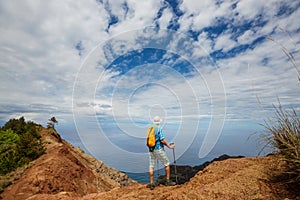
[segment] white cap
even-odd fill
[[[155,116],[153,120],[153,123],[157,125],[161,125],[159,124],[163,121],[162,120],[159,116]]]

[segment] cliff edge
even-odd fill
[[[114,169],[106,165],[102,162],[89,155],[85,154],[80,148],[76,148],[62,139],[58,133],[53,129],[47,129],[43,128],[41,132],[42,138],[46,148],[46,152],[41,156],[30,164],[19,179],[15,181],[9,186],[4,191],[1,195],[2,198],[6,200],[15,199],[13,200],[32,198],[42,195],[48,195],[49,199],[53,194],[57,199],[60,195],[71,198],[82,197],[88,194],[108,191],[114,188],[128,186],[136,183],[125,174]]]

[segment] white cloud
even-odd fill
[[[210,26],[211,26],[218,17],[229,17],[233,16],[231,12],[228,12],[232,9],[230,7],[232,3],[233,2],[225,2],[218,5],[213,2],[209,1],[210,0],[201,1],[201,3],[191,0],[184,0],[180,6],[180,8],[185,14],[180,18],[181,31],[188,31],[190,27],[193,31],[198,31],[205,27]]]
[[[166,8],[166,10],[165,8],[161,17],[158,21],[159,21],[160,28],[163,29],[167,29],[168,26],[170,21],[171,21],[172,17],[173,17],[173,13],[170,8]]]
[[[75,47],[78,42],[82,40],[86,53],[101,39],[107,37],[105,32],[101,32],[101,28],[105,22],[107,17],[95,1],[87,1],[83,3],[77,2],[55,2],[55,1],[40,3],[33,1],[24,1],[20,2],[12,1],[7,2],[1,2],[1,8],[2,10],[0,20],[2,34],[0,40],[1,46],[0,50],[1,56],[1,80],[5,86],[0,88],[1,96],[1,102],[9,102],[16,105],[20,102],[26,107],[32,103],[57,104],[59,108],[57,112],[71,111],[72,89],[76,74],[81,62]],[[47,6],[47,12],[44,11]]]
[[[231,49],[236,46],[236,42],[235,41],[231,39],[231,34],[225,34],[220,36],[216,39],[215,43],[214,50],[223,50],[225,52]]]
[[[112,27],[111,27],[110,31],[112,35],[116,35],[127,31],[130,31],[144,28],[148,26],[154,26],[153,21],[156,15],[158,10],[161,5],[159,1],[152,0],[150,1],[139,1],[139,2],[132,0],[128,0],[127,2],[130,14],[129,15],[126,19],[127,20],[122,20],[116,25]],[[120,10],[120,7],[118,7],[112,6],[114,11],[115,10]],[[116,5],[113,3],[111,3],[111,5]]]
[[[194,52],[195,57],[208,56],[211,52],[212,54],[213,48],[213,44],[214,46],[213,40],[209,38],[207,32],[202,32],[198,37],[198,43],[196,45],[201,47],[201,50],[198,49],[200,48],[196,48],[195,47]]]
[[[252,43],[255,38],[254,36],[254,32],[252,30],[248,30],[244,32],[243,35],[242,34],[239,38],[238,36],[238,43],[241,44],[247,44]]]
[[[300,97],[296,95],[300,93],[297,81],[296,69],[287,61],[287,57],[282,53],[279,45],[267,40],[267,41],[253,49],[240,54],[236,57],[219,61],[218,64],[220,67],[226,90],[228,106],[228,114],[234,118],[245,117],[261,121],[273,113],[272,104],[277,105],[277,98],[280,98],[282,105],[295,105],[292,102],[300,101]]]
[[[252,19],[256,17],[259,13],[263,13],[264,9],[265,8],[267,7],[266,4],[267,6],[266,2],[265,2],[258,0],[244,0],[242,1],[238,1],[236,11],[244,18],[248,19]],[[272,1],[271,0],[268,4],[272,3]]]

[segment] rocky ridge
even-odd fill
[[[116,188],[110,191],[85,196],[84,199],[89,199],[98,200],[105,199],[109,200],[118,199],[144,199],[173,200],[178,199],[213,200],[217,199],[224,200],[254,199],[259,200],[279,200],[299,199],[300,192],[295,191],[291,193],[286,190],[283,183],[277,181],[273,181],[270,177],[281,173],[282,165],[282,161],[276,156],[267,156],[269,157],[257,158],[248,158],[228,159],[221,161],[216,161],[212,163],[203,170],[199,172],[187,182],[181,185],[171,186],[158,185],[152,192],[145,184],[141,184],[120,188]]]
[[[80,197],[91,193],[104,192],[117,187],[123,187],[137,183],[131,179],[124,173],[118,171],[108,166],[102,162],[89,155],[84,153],[80,148],[76,148],[64,141],[56,131],[52,129],[42,129],[41,134],[46,147],[46,153],[33,162],[19,179],[15,181],[8,187],[4,191],[0,196],[4,199],[15,199],[13,200],[22,199],[33,198],[40,195],[58,195],[62,194],[71,198]]]

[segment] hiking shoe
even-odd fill
[[[170,180],[167,180],[165,183],[166,186],[175,186],[176,184],[176,183]]]
[[[150,187],[150,190],[153,190],[155,187],[155,183],[151,183],[149,187]]]

